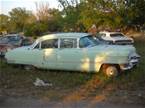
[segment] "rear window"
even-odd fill
[[[120,33],[116,34],[110,34],[111,37],[124,37],[124,35]]]

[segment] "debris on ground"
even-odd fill
[[[52,83],[46,82],[38,78],[36,78],[35,82],[33,84],[36,86],[52,86]]]

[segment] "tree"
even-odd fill
[[[143,25],[145,22],[145,13],[144,15],[145,11],[145,0],[126,0],[126,5],[128,9],[129,14],[128,15],[129,20],[130,18],[130,23],[134,25],[136,25],[143,26]]]
[[[86,29],[90,28],[94,23],[97,27],[103,26],[102,27],[106,26],[110,26],[111,24],[109,23],[112,23],[112,15],[110,14],[113,14],[111,8],[112,8],[111,5],[112,7],[111,3],[113,2],[102,0],[85,0],[80,3],[81,9],[79,22],[81,22],[85,27]]]
[[[57,9],[53,9],[49,8],[49,4],[46,2],[38,2],[40,3],[35,3],[36,5],[36,13],[37,21],[40,23],[42,23],[46,25],[47,27],[47,31],[50,32],[54,32],[61,31],[62,27],[62,19],[61,12]]]
[[[9,27],[8,24],[9,26],[9,18],[10,20],[9,16],[2,14],[0,14],[0,23],[1,21],[0,26],[0,32],[4,31],[8,31]]]
[[[80,0],[79,2],[75,2],[79,0],[58,0],[62,6],[63,8],[64,17],[64,21],[66,26],[71,28],[71,26],[68,26],[73,24],[73,27],[78,24],[80,24],[84,26],[87,29],[94,24],[96,24],[97,27],[100,28],[104,29],[107,28],[114,30],[117,28],[119,28],[123,29],[127,27],[133,27],[131,26],[139,27],[143,26],[143,25],[145,22],[145,13],[144,15],[145,9],[145,1],[143,0],[137,1],[139,0]]]
[[[63,27],[63,19],[61,13],[58,9],[51,9],[49,10],[52,17],[48,22],[48,31],[52,32],[56,32],[64,30],[62,29]]]
[[[79,31],[84,29],[83,25],[82,25],[80,21],[79,23],[80,15],[81,8],[80,5],[80,1],[78,0],[58,0],[58,1],[62,7],[63,8],[62,12],[63,20],[63,24],[64,28],[63,26],[64,31]]]
[[[43,2],[38,2],[40,3],[37,2],[35,3],[36,7],[36,16],[38,21],[41,21],[46,22],[53,17],[51,15],[50,13],[50,10],[49,5],[46,1],[45,3]]]
[[[12,9],[13,10],[9,12],[10,16],[10,23],[12,26],[12,31],[19,32],[24,31],[25,26],[27,26],[27,24],[31,23],[36,20],[35,19],[35,18],[32,13],[32,12],[27,10],[24,8],[18,8],[20,7],[16,8]]]

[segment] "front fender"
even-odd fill
[[[100,70],[102,65],[105,64],[127,64],[129,62],[128,59],[128,54],[123,53],[125,54],[119,54],[115,53],[113,54],[109,53],[111,54],[104,54],[100,55],[95,58],[95,70],[98,71]]]

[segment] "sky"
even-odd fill
[[[38,3],[41,2],[45,2],[43,3],[48,2],[49,3],[49,7],[52,8],[58,8],[59,4],[57,0],[0,0],[0,14],[4,14],[8,15],[8,12],[12,10],[11,9],[19,7],[24,8],[26,8],[26,10],[30,10],[34,12],[36,11],[36,8],[35,3],[38,2]]]

